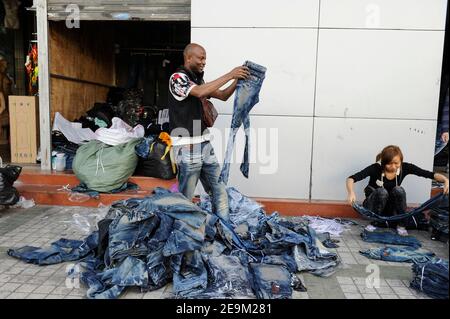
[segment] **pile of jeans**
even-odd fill
[[[414,276],[410,284],[411,287],[426,294],[431,297],[437,299],[449,299],[449,267],[448,260],[435,258],[425,262],[416,262],[412,265],[412,269]]]
[[[449,227],[449,200],[448,195],[444,197],[439,206],[432,208],[430,212],[430,224],[432,228],[432,238],[444,241],[448,241]]]
[[[99,222],[98,229],[82,241],[62,239],[52,244],[50,250],[30,246],[8,250],[9,255],[28,262],[42,265],[77,260],[84,269],[80,280],[88,286],[87,298],[117,298],[128,286],[137,286],[144,292],[162,287],[169,282],[173,282],[173,292],[176,298],[265,298],[281,299],[291,298],[293,289],[305,292],[305,288],[295,273],[299,271],[308,271],[318,276],[328,276],[335,272],[340,262],[337,254],[330,252],[323,246],[315,232],[306,222],[295,222],[281,218],[277,212],[267,216],[261,206],[232,188],[228,189],[230,208],[230,222],[225,221],[211,212],[211,201],[205,195],[197,206],[179,193],[173,193],[166,189],[156,188],[153,195],[145,198],[132,198],[114,203],[105,218]],[[69,276],[80,276],[72,272]]]

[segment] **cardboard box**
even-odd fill
[[[36,163],[39,130],[38,132],[38,97],[34,96],[9,96],[10,131],[11,151],[11,163]]]

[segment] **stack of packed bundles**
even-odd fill
[[[435,258],[426,262],[415,262],[412,267],[414,276],[411,282],[411,287],[422,292],[435,299],[449,299],[449,267],[448,260]]]
[[[430,224],[432,228],[432,239],[444,241],[448,241],[449,227],[449,199],[447,194],[437,206],[432,208],[430,212]]]

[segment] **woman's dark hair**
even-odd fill
[[[383,148],[383,149],[376,157],[376,162],[381,161],[381,165],[383,168],[392,161],[394,157],[399,156],[402,163],[403,161],[403,156],[402,152],[398,146],[394,145],[390,145]]]

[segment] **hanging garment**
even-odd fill
[[[236,134],[241,125],[244,124],[245,138],[245,145],[243,161],[240,167],[240,169],[243,175],[248,178],[249,164],[249,155],[250,141],[249,137],[250,131],[250,119],[249,114],[251,110],[259,101],[259,93],[265,77],[266,68],[250,61],[246,61],[243,65],[248,67],[250,72],[249,78],[245,80],[239,80],[237,85],[232,118],[231,125],[231,129],[226,152],[223,167],[220,176],[220,181],[222,181],[226,184],[228,183],[231,155],[232,155]]]

